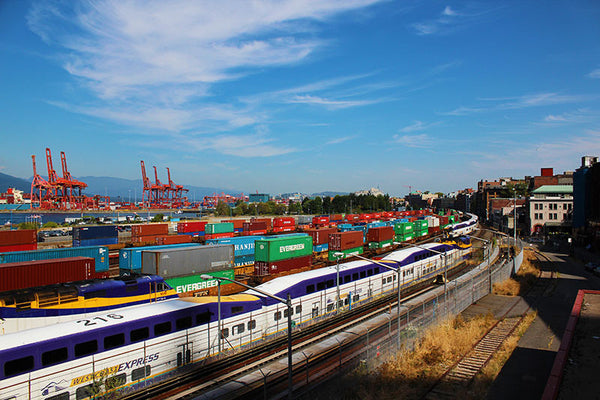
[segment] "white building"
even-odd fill
[[[532,195],[529,199],[529,210],[530,234],[547,232],[551,230],[563,230],[572,226],[573,201],[573,186],[569,185],[544,185],[532,191]]]

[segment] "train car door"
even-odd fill
[[[312,305],[312,318],[317,318],[319,315],[319,306],[320,302],[313,302]]]
[[[186,333],[185,343],[179,344],[177,351],[177,368],[187,364],[191,363],[191,358],[193,343],[188,340],[187,334]]]

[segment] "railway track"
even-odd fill
[[[452,399],[459,396],[463,388],[469,386],[479,372],[486,366],[502,345],[513,333],[529,312],[534,307],[535,303],[550,288],[555,271],[541,270],[536,283],[525,296],[535,301],[531,301],[525,311],[516,316],[510,316],[522,300],[519,297],[496,324],[490,328],[486,334],[481,338],[467,354],[449,368],[442,376],[425,394],[421,399],[426,400],[433,400]],[[551,261],[548,257],[536,251],[536,257],[538,261]],[[550,278],[547,282],[540,278]]]

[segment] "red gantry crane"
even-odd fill
[[[35,155],[32,155],[33,173],[33,178],[31,188],[31,198],[32,208],[49,208],[52,206],[48,204],[48,201],[54,197],[53,186],[47,181],[38,174],[36,166]]]
[[[73,179],[69,171],[68,172],[66,157],[65,153],[61,151],[61,159],[63,179],[65,182],[66,188],[65,199],[70,203],[75,203],[81,205],[85,203],[84,197],[82,193],[83,189],[87,188],[88,185],[86,183]]]
[[[168,195],[171,201],[171,206],[177,208],[181,207],[187,203],[187,197],[184,197],[183,194],[185,191],[186,193],[190,190],[185,188],[181,185],[175,185],[173,181],[171,180],[170,171],[169,167],[166,167],[168,176],[168,193],[170,193],[170,196]]]

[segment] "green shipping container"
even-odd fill
[[[178,293],[184,293],[193,291],[209,289],[211,287],[218,285],[218,279],[209,280],[205,280],[200,277],[200,273],[199,275],[194,275],[165,279],[165,282],[171,286]],[[232,279],[234,279],[234,270],[232,269],[214,272],[208,272],[205,274],[215,277],[222,277]],[[221,281],[222,285],[231,283],[227,281]]]
[[[413,223],[409,222],[405,222],[401,223],[398,223],[394,225],[394,229],[396,234],[399,234],[404,235],[413,231]]]
[[[369,249],[378,249],[382,248],[389,247],[392,245],[393,241],[391,240],[386,240],[388,241],[374,242],[369,242],[368,247],[369,245]]]
[[[450,215],[452,216],[449,216],[449,221],[453,223],[457,222],[456,221],[456,217],[454,215]]]
[[[416,233],[417,238],[418,237],[427,236],[428,232],[426,229],[425,231],[423,231]]]
[[[212,234],[227,233],[234,232],[234,224],[230,222],[225,222],[227,223],[218,223],[206,224],[205,229],[205,234]]]
[[[418,220],[413,222],[413,230],[416,232],[420,232],[428,229],[428,221],[426,220]]]
[[[412,234],[400,235],[396,235],[395,241],[398,242],[403,242],[408,241],[413,239],[414,235],[411,233]]]
[[[349,258],[350,257],[357,254],[363,254],[363,247],[361,246],[362,247],[358,247],[341,251],[336,251],[330,250],[328,253],[328,257],[329,261],[335,261],[339,259]],[[333,255],[335,253],[344,253],[344,256],[337,256],[337,257]]]
[[[284,237],[260,240],[255,241],[255,261],[271,262],[284,260],[287,259],[312,255],[313,247],[313,241],[311,236],[294,236],[289,238]]]

